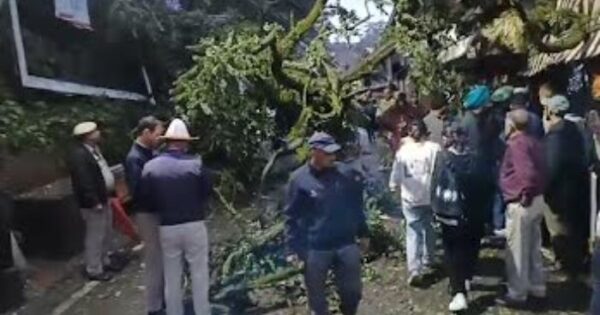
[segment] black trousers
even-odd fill
[[[465,280],[471,280],[474,276],[479,254],[481,237],[482,237],[482,227],[470,225],[465,223],[462,223],[457,226],[453,226],[442,224],[442,239],[444,250],[445,264],[449,278],[450,290],[452,295],[459,293],[466,293]]]

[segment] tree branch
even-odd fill
[[[385,59],[391,55],[395,52],[395,43],[392,41],[388,41],[381,46],[375,51],[362,60],[358,65],[348,72],[342,76],[341,81],[343,83],[350,83],[360,79],[371,74],[378,65]]]
[[[303,19],[299,21],[281,41],[277,47],[280,55],[284,58],[290,55],[295,47],[302,38],[311,30],[313,26],[318,20],[321,16],[327,4],[328,0],[316,0],[308,15]]]
[[[512,0],[509,3],[511,7],[515,9],[519,16],[525,24],[526,31],[531,35],[529,37],[533,44],[543,53],[555,53],[574,48],[583,41],[585,41],[594,28],[588,29],[581,23],[574,23],[569,30],[564,32],[565,35],[555,41],[549,42],[545,42],[543,32],[529,17],[525,9],[520,1]]]

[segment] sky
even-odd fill
[[[357,14],[360,19],[362,19],[368,16],[368,13],[365,4],[366,0],[341,0],[340,2],[342,6],[349,10],[354,10]],[[380,11],[374,4],[369,2],[369,9],[371,16],[368,22],[374,22],[387,21],[392,10],[392,6],[388,5],[385,9],[387,14]],[[353,42],[361,40],[359,37],[350,39]],[[336,17],[331,20],[334,24],[338,23]],[[331,40],[337,40],[335,37]]]

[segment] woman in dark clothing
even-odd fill
[[[481,240],[484,230],[484,205],[485,201],[481,198],[482,194],[480,182],[482,177],[477,171],[476,163],[477,156],[468,147],[467,131],[457,124],[451,124],[445,128],[443,135],[444,137],[445,150],[438,156],[432,181],[432,204],[437,220],[441,225],[446,267],[450,278],[450,290],[453,297],[448,307],[450,311],[455,312],[468,309],[467,292],[470,286],[470,281],[473,277],[478,258]]]
[[[563,118],[569,107],[569,101],[562,95],[555,95],[547,101],[547,133],[544,140],[548,170],[547,171],[547,187],[544,194],[546,202],[550,209],[545,214],[545,219],[557,260],[563,270],[567,272],[569,276],[574,277],[583,272],[587,255],[587,243],[589,220],[588,202],[589,200],[588,177],[583,137],[575,124]]]

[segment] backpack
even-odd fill
[[[453,155],[446,152],[442,152],[441,160],[438,164],[439,169],[436,171],[436,175],[432,184],[432,206],[436,215],[442,218],[451,219],[464,219],[465,199],[460,183],[460,178],[459,170],[464,171],[461,167],[466,165],[455,165],[460,163],[454,163],[459,161],[454,161]],[[458,160],[460,158],[455,156]]]

